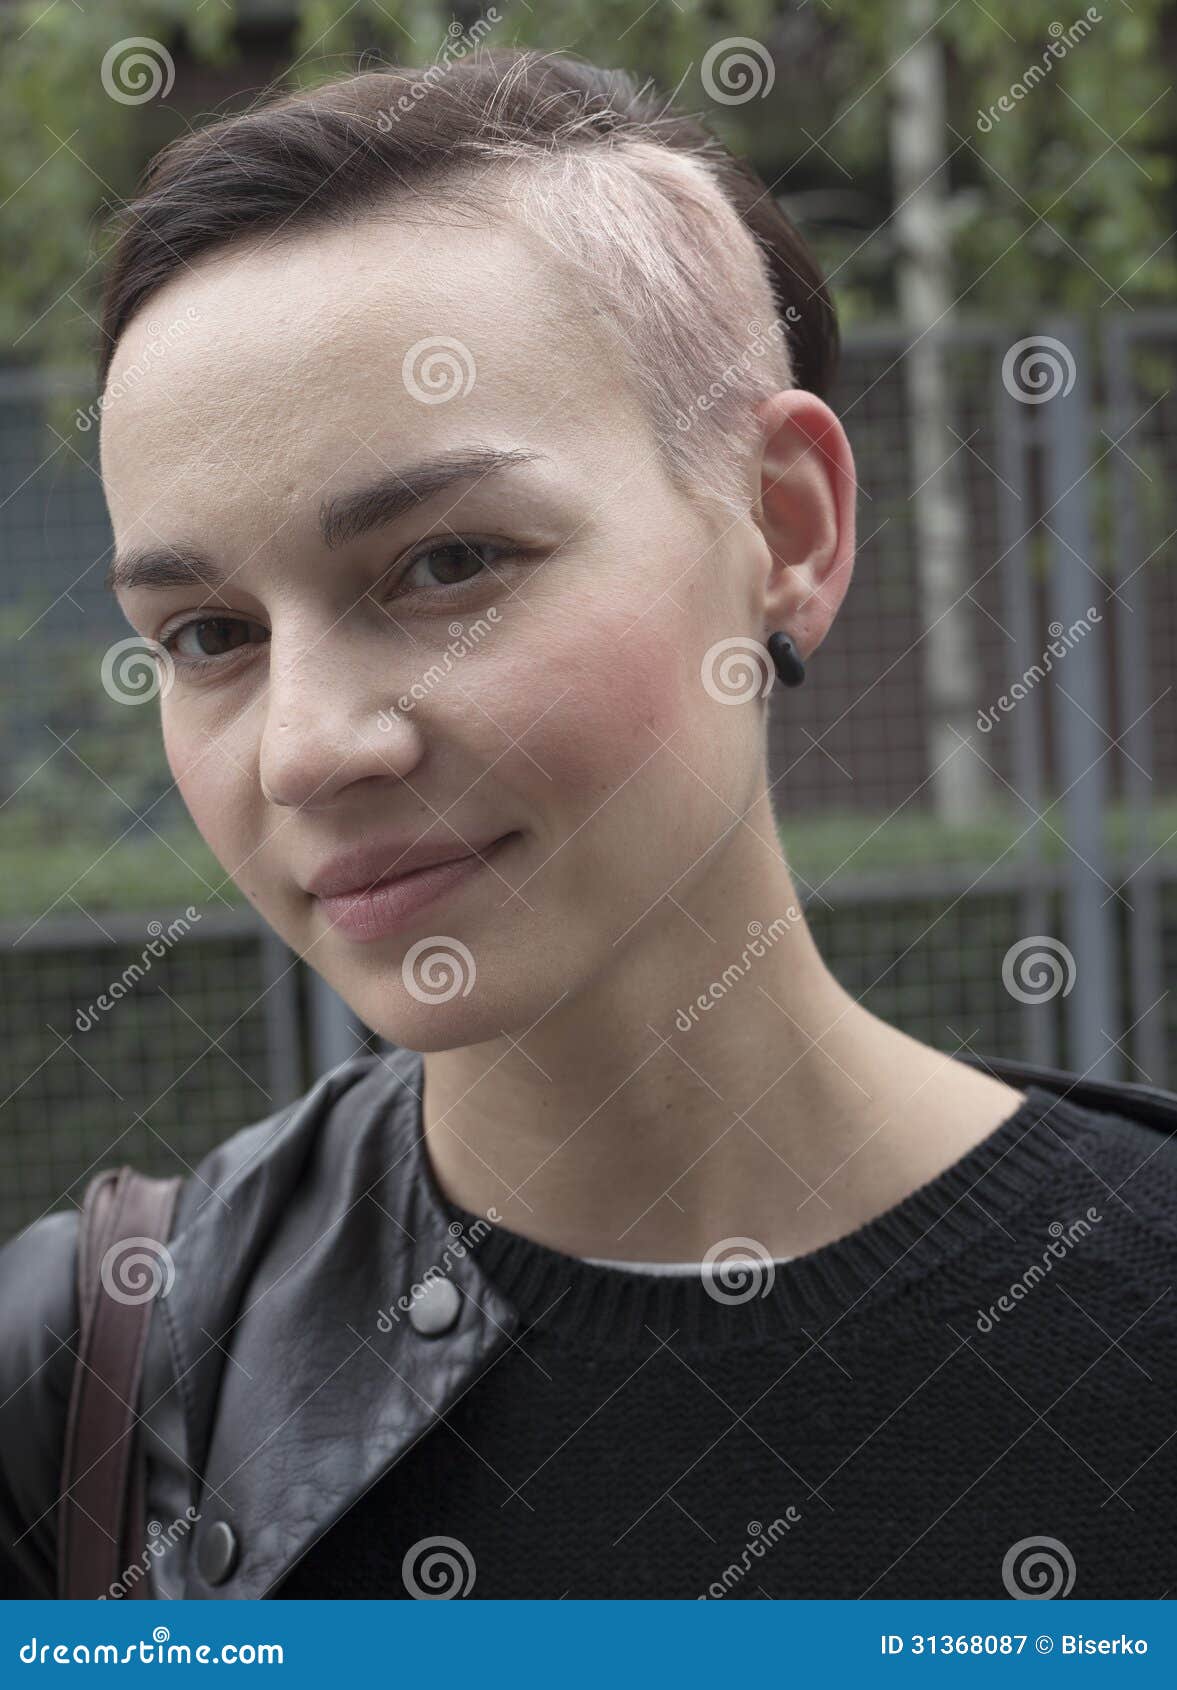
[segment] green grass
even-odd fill
[[[218,888],[222,899],[234,906],[247,903],[195,831],[165,841],[150,835],[115,844],[76,837],[35,847],[26,845],[0,851],[0,916],[7,918],[34,917],[52,909],[53,914],[77,916],[78,908],[95,913],[145,909],[158,914],[193,904],[198,908],[221,904],[209,889]]]
[[[94,913],[142,910],[160,913],[193,904],[205,909],[215,887],[229,906],[248,902],[227,876],[193,828],[160,840],[151,835],[128,838],[112,846],[109,839],[88,839],[80,835],[38,842],[14,840],[0,851],[0,917],[15,919],[38,916],[47,910],[77,916],[77,906]],[[1015,844],[1033,817],[1021,808],[1016,813],[995,810],[970,827],[949,827],[924,814],[903,809],[893,816],[825,812],[803,820],[787,818],[782,827],[785,854],[800,876],[810,885],[836,878],[969,865],[988,866],[1012,846],[1003,862],[1011,867],[1030,854],[1032,835]],[[1158,850],[1157,862],[1177,863],[1177,798],[1156,805],[1149,819],[1147,851]],[[1128,849],[1130,818],[1122,805],[1107,811],[1107,849],[1116,860]],[[1037,829],[1041,860],[1062,863],[1068,855],[1064,842],[1044,826]],[[1062,805],[1050,813],[1050,822],[1060,834],[1066,829]]]
[[[1013,867],[1036,851],[1039,860],[1050,865],[1067,861],[1065,808],[1061,803],[1047,813],[1047,825],[1037,823],[1030,809],[1020,807],[1015,811],[996,809],[972,825],[953,828],[909,807],[891,816],[826,812],[801,821],[783,820],[782,837],[786,856],[799,873],[811,882],[841,875],[856,877],[878,872],[992,864],[1006,851],[1002,865]],[[1157,803],[1148,820],[1146,854],[1159,849],[1158,861],[1177,862],[1177,798]],[[1123,858],[1130,846],[1133,817],[1124,805],[1115,805],[1106,812],[1105,846],[1114,859]]]

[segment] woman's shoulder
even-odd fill
[[[229,1244],[240,1244],[243,1218],[249,1217],[255,1237],[272,1238],[296,1194],[312,1192],[315,1204],[333,1205],[356,1178],[357,1157],[373,1168],[387,1155],[389,1135],[411,1144],[420,1094],[419,1055],[396,1049],[361,1053],[325,1075],[293,1102],[245,1125],[210,1149],[182,1180],[167,1244],[180,1252],[182,1239],[205,1266],[227,1258]],[[77,1279],[80,1211],[73,1206],[44,1214],[0,1246],[0,1596],[50,1596],[54,1593],[57,1505],[64,1436],[74,1372],[79,1322]]]
[[[364,1052],[339,1065],[290,1103],[248,1123],[211,1148],[183,1178],[170,1236],[175,1241],[197,1214],[212,1205],[214,1211],[229,1213],[234,1194],[260,1187],[273,1194],[306,1178],[313,1164],[328,1171],[337,1164],[335,1150],[343,1140],[352,1154],[389,1128],[410,1143],[420,1099],[419,1055],[400,1049]],[[0,1246],[0,1405],[53,1362],[52,1373],[68,1376],[77,1324],[77,1255],[80,1209],[73,1206],[42,1215]]]
[[[1099,1187],[1107,1203],[1168,1244],[1177,1245],[1177,1095],[1158,1094],[1172,1099],[1174,1117],[1169,1125],[1155,1115],[1147,1118],[1134,1112],[1131,1103],[1117,1104],[1114,1100],[1078,1110],[1078,1132],[1067,1144],[1073,1155],[1082,1157],[1092,1181]]]
[[[50,1350],[61,1348],[71,1336],[76,1317],[75,1268],[79,1214],[74,1208],[44,1214],[0,1246],[0,1364],[9,1375],[23,1363],[41,1366]]]
[[[1069,1173],[1083,1179],[1112,1210],[1167,1243],[1177,1242],[1177,1093],[1151,1082],[1095,1079],[1081,1073],[1020,1061],[986,1061],[977,1057],[974,1063],[1025,1092],[1025,1102],[1002,1130],[1021,1140],[1023,1134],[1045,1153],[1056,1175],[1052,1190]]]
[[[42,1391],[63,1378],[67,1397],[77,1320],[76,1263],[79,1213],[72,1208],[42,1215],[0,1247],[0,1448],[7,1447],[6,1433],[25,1382],[40,1379]]]
[[[1017,1228],[1001,1245],[1013,1267],[1023,1258],[1034,1261],[1036,1244],[1059,1260],[1074,1253],[1073,1267],[1107,1295],[1109,1313],[1159,1303],[1157,1318],[1170,1342],[1172,1327],[1168,1292],[1177,1273],[1177,1096],[1152,1086],[1144,1097],[1108,1084],[1098,1094],[1073,1092],[1059,1095],[1031,1086],[1027,1105],[1012,1118],[1002,1140],[1001,1165],[1032,1167]]]
[[[56,1498],[73,1370],[77,1329],[76,1266],[79,1212],[72,1208],[40,1216],[0,1248],[0,1596],[53,1594],[56,1512],[44,1500]]]

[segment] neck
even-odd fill
[[[425,1055],[423,1118],[429,1157],[442,1190],[461,1206],[568,1254],[652,1261],[697,1260],[721,1240],[752,1239],[775,1257],[801,1254],[855,1229],[949,1165],[1014,1110],[1022,1094],[881,1022],[839,986],[820,956],[799,907],[766,794],[695,883],[678,887],[616,944],[610,967],[581,990],[564,997],[523,1035]]]

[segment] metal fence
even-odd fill
[[[841,982],[877,1014],[937,1047],[1063,1063],[1091,1073],[1173,1085],[1177,918],[1177,719],[1172,696],[1177,614],[1167,496],[1177,437],[1170,365],[1177,361],[1177,315],[1135,312],[1102,324],[972,325],[911,342],[892,330],[849,336],[833,401],[853,444],[862,486],[856,576],[829,637],[808,665],[807,685],[774,704],[770,762],[783,839],[819,945]],[[84,387],[66,376],[0,374],[0,538],[5,560],[0,597],[6,644],[0,817],[4,824],[0,1237],[79,1194],[90,1170],[124,1160],[153,1172],[182,1171],[222,1137],[296,1098],[319,1072],[375,1039],[347,1008],[268,931],[204,851],[168,779],[153,712],[111,706],[97,679],[100,654],[128,631],[101,584],[110,541]],[[78,1031],[81,1014],[187,906],[200,918],[130,989],[134,1002]],[[935,359],[949,407],[931,422],[939,450],[930,464],[912,374],[914,357]],[[954,722],[934,702],[956,669],[968,682]],[[936,521],[953,520],[954,571],[939,567]],[[1048,390],[1036,385],[1030,338],[1047,346]],[[1067,653],[1041,674],[1057,626]],[[1100,617],[1084,638],[1066,639],[1094,605]],[[982,807],[961,812],[960,793],[971,786]]]

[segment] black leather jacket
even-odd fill
[[[147,1463],[147,1519],[160,1522],[147,1574],[153,1596],[254,1599],[269,1595],[296,1561],[456,1399],[518,1330],[518,1318],[452,1231],[421,1138],[421,1055],[394,1048],[354,1058],[288,1108],[243,1129],[208,1154],[182,1186],[168,1247],[175,1271],[171,1289],[153,1305],[140,1402]],[[77,1212],[71,1209],[41,1218],[0,1250],[0,1555],[16,1566],[25,1595],[54,1597],[59,1474],[77,1323],[75,1271]],[[994,1059],[973,1061],[1013,1086],[1038,1085],[1085,1107],[1110,1109],[1177,1130],[1177,1096],[1155,1087],[1084,1080],[1062,1070]],[[189,1508],[195,1524],[172,1532]]]

